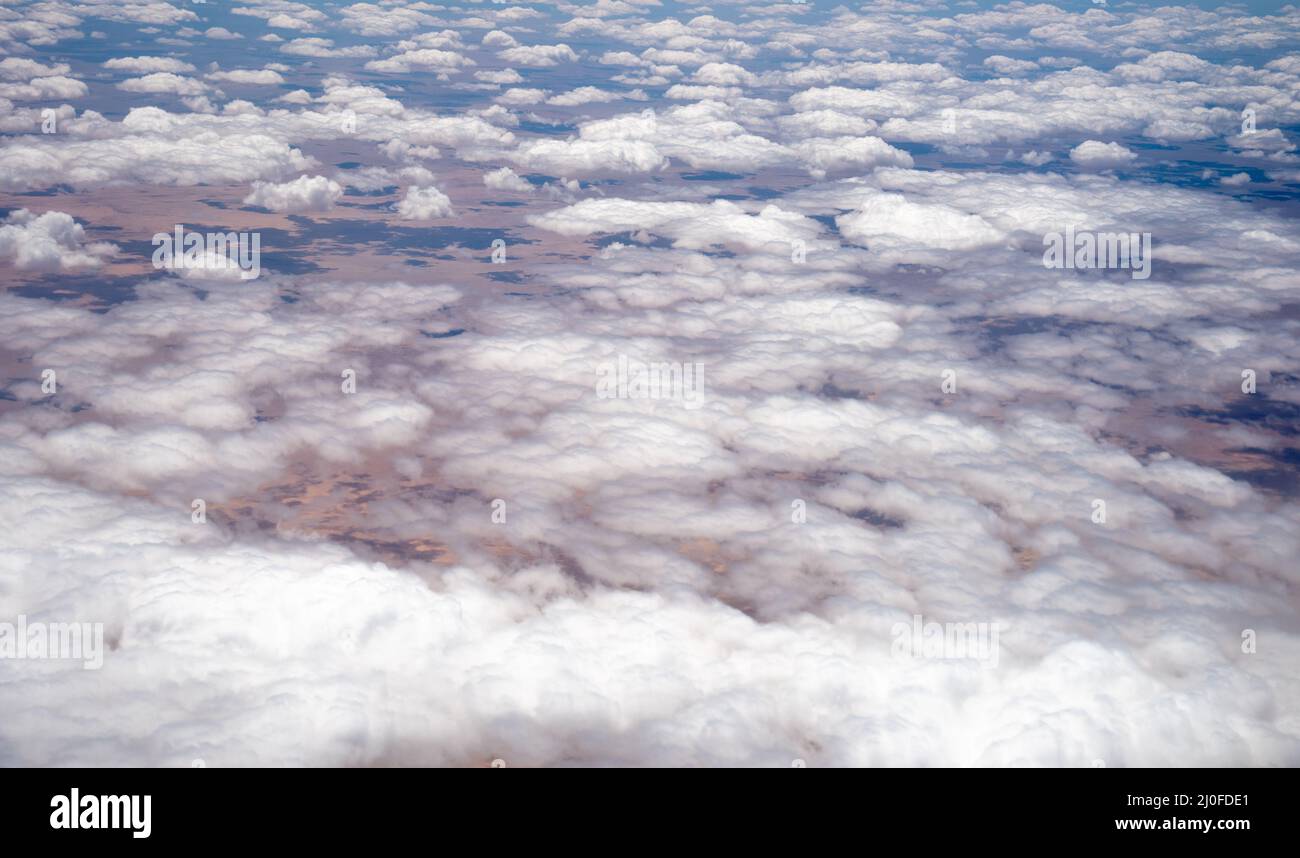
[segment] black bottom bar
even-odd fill
[[[625,829],[639,845],[661,833],[667,843],[694,829],[718,836],[764,839],[764,832],[829,836],[847,827],[860,843],[907,836],[957,843],[996,832],[999,844],[1073,843],[1101,839],[1178,847],[1193,841],[1228,847],[1256,834],[1288,835],[1297,780],[1295,770],[864,770],[828,772],[706,771],[500,772],[460,773],[436,770],[8,770],[0,773],[0,819],[7,842],[38,841],[40,845],[152,847],[159,844],[327,846],[336,847],[437,833],[483,838],[495,848],[515,838],[534,847],[567,836],[596,837],[598,832]],[[73,799],[79,811],[73,828]]]

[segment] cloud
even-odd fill
[[[282,29],[290,29],[302,31],[309,31],[315,29],[316,25],[312,22],[299,17],[285,14],[277,14],[267,18],[267,26]]]
[[[370,71],[394,73],[407,73],[415,69],[432,69],[449,70],[468,65],[474,65],[473,61],[455,52],[430,48],[409,51],[381,60],[373,60],[365,64],[365,68]]]
[[[858,135],[864,136],[869,134],[878,127],[874,121],[832,110],[816,110],[780,116],[777,120],[783,132],[795,138],[820,137],[842,137]]]
[[[207,91],[207,85],[197,80],[168,72],[156,72],[149,74],[124,80],[116,84],[117,88],[128,92],[182,95],[198,95]]]
[[[808,166],[815,175],[823,175],[827,172],[849,168],[868,169],[883,165],[889,166],[912,167],[913,158],[906,152],[889,145],[879,138],[868,136],[862,137],[811,138],[801,141],[792,147],[804,164]]]
[[[454,213],[450,199],[438,189],[432,186],[425,187],[409,186],[402,200],[396,206],[398,217],[403,220],[429,220],[447,217]]]
[[[24,83],[0,83],[0,98],[22,101],[32,101],[52,99],[76,99],[84,97],[88,91],[86,85],[80,81],[61,76],[34,78]]]
[[[287,0],[262,0],[256,6],[236,6],[231,11],[236,15],[260,18],[266,21],[268,26],[285,29],[310,30],[322,24],[328,18],[325,13],[308,5]]]
[[[138,74],[164,72],[176,73],[193,72],[196,68],[189,63],[170,57],[136,56],[138,57],[118,57],[109,59],[103,63],[104,67],[112,70]]]
[[[576,62],[578,58],[577,54],[565,43],[555,45],[538,45],[510,47],[498,52],[500,58],[509,64],[535,67],[548,67],[555,66],[562,62]]]
[[[585,235],[626,231],[647,230],[671,237],[677,246],[697,249],[716,244],[735,244],[753,250],[776,244],[781,252],[788,253],[792,241],[813,239],[821,231],[815,223],[796,213],[785,211],[775,205],[766,206],[756,214],[748,213],[734,203],[719,199],[710,204],[675,202],[643,202],[612,199],[584,200],[574,205],[529,218],[536,226],[566,235]]]
[[[997,244],[1007,237],[976,214],[969,214],[947,205],[910,202],[903,194],[882,193],[869,195],[858,209],[836,219],[840,231],[847,239],[874,247],[898,244],[915,244],[947,250],[967,250]]]
[[[1300,624],[1290,603],[1300,539],[1295,433],[1300,350],[1291,326],[1300,250],[1285,204],[1297,169],[1295,15],[1176,7],[934,6],[721,3],[691,11],[625,0],[544,9],[479,2],[459,11],[379,2],[328,7],[264,0],[234,10],[295,38],[266,70],[286,79],[227,100],[208,79],[180,110],[122,107],[121,76],[228,74],[182,62],[206,43],[193,12],[165,4],[92,3],[0,19],[0,80],[17,95],[82,70],[63,55],[107,19],[82,103],[1,101],[0,188],[57,202],[58,212],[13,212],[0,227],[0,260],[19,287],[0,292],[7,371],[0,393],[0,614],[104,621],[111,644],[100,672],[51,661],[10,661],[0,691],[0,763],[21,765],[481,765],[498,756],[515,765],[1044,765],[1300,765]],[[181,217],[203,230],[259,231],[266,258],[257,280],[210,270],[160,274],[139,249]],[[1149,279],[1122,270],[1045,268],[1044,237],[1065,230],[1153,235]],[[1001,625],[998,663],[897,652],[896,627],[924,621]],[[326,210],[348,188],[347,216],[322,221],[257,212]],[[488,69],[510,50],[552,66]],[[177,57],[134,57],[146,42]]]
[[[503,48],[516,47],[519,43],[515,38],[500,30],[492,30],[485,34],[481,40],[481,44],[486,47]]]
[[[434,17],[417,8],[387,7],[370,3],[352,3],[341,10],[344,26],[364,36],[391,36],[436,23]]]
[[[538,104],[546,100],[548,94],[545,90],[530,88],[510,88],[498,96],[494,100],[499,104],[515,106],[521,106]]]
[[[11,56],[0,60],[0,79],[7,80],[29,81],[34,78],[55,77],[67,76],[71,68],[65,63],[59,63],[47,65],[28,58]]]
[[[757,82],[757,76],[740,66],[730,63],[710,62],[702,65],[694,72],[693,79],[702,84],[720,86],[741,86],[752,85]]]
[[[278,184],[260,181],[254,181],[251,194],[243,199],[243,204],[258,206],[278,212],[321,212],[330,210],[343,193],[343,188],[339,183],[322,176],[301,176],[291,181]]]
[[[1070,159],[1086,169],[1106,169],[1127,165],[1137,158],[1132,151],[1117,143],[1104,143],[1094,140],[1087,140],[1074,147],[1070,152]]]
[[[476,71],[474,74],[475,79],[490,83],[502,85],[521,83],[525,80],[516,70],[507,68],[499,70],[486,70]]]
[[[618,93],[600,89],[595,87],[579,87],[579,88],[547,98],[545,103],[556,106],[577,106],[593,103],[604,103],[626,99],[643,101],[647,99],[646,95],[641,89],[626,93]]]
[[[304,56],[320,58],[367,57],[374,56],[377,52],[373,47],[366,45],[357,45],[345,47],[336,47],[333,40],[316,37],[303,37],[294,39],[284,43],[280,47],[281,52],[289,55]]]
[[[1021,60],[999,55],[984,58],[983,65],[1002,75],[1015,75],[1033,71],[1038,69],[1039,65],[1033,61]]]
[[[517,151],[510,154],[511,158],[523,166],[547,172],[567,174],[597,172],[634,173],[656,170],[666,166],[668,160],[652,143],[639,140],[590,140],[579,139],[566,141],[554,140],[535,140],[522,143]]]
[[[911,166],[911,156],[875,137],[800,140],[788,146],[751,132],[737,120],[744,107],[709,101],[659,112],[647,111],[580,123],[578,137],[565,140],[535,140],[521,142],[510,158],[532,170],[571,175],[592,172],[646,172],[664,168],[668,158],[677,158],[693,168],[750,171],[783,164],[803,168],[819,176],[833,170],[870,168],[881,165]]]
[[[314,162],[297,149],[268,134],[253,120],[240,126],[235,119],[217,120],[196,114],[184,115],[170,114],[157,108],[135,108],[119,123],[106,123],[100,119],[84,120],[94,135],[81,137],[73,124],[68,134],[46,135],[0,145],[0,187],[18,190],[66,184],[76,188],[123,182],[180,186],[192,186],[204,183],[246,183],[256,179],[279,180],[311,168]],[[236,123],[216,126],[208,124],[214,121]],[[217,133],[215,128],[225,128],[226,134]]]
[[[520,193],[529,193],[536,189],[531,184],[519,176],[507,166],[484,174],[483,180],[486,187],[498,190],[505,190]]]
[[[20,270],[53,271],[99,268],[106,258],[117,252],[117,246],[106,242],[86,243],[84,228],[67,213],[51,211],[36,215],[25,208],[10,212],[0,225],[0,256],[12,259],[14,266]]]
[[[303,105],[311,104],[313,100],[311,94],[303,89],[297,89],[278,97],[276,101],[282,102],[290,104]]]
[[[235,70],[219,71],[208,73],[205,77],[210,80],[243,85],[253,85],[264,86],[279,85],[284,83],[284,77],[277,72],[269,69],[253,70]]]

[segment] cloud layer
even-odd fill
[[[109,647],[101,671],[57,659],[0,662],[0,764],[81,765],[537,765],[1300,765],[1299,387],[1300,244],[1295,235],[1300,12],[1005,5],[994,8],[719,4],[687,13],[650,3],[313,6],[270,0],[227,10],[159,4],[22,4],[0,19],[0,264],[8,274],[0,299],[0,620],[103,622]],[[199,236],[258,236],[259,276],[154,267],[152,235],[184,228]],[[1150,236],[1149,278],[1120,267],[1045,266],[1045,245],[1064,235],[1081,244]],[[913,621],[999,629],[996,661],[898,647]]]

